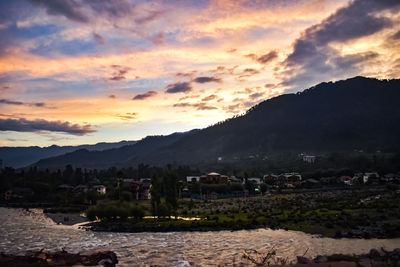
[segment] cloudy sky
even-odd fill
[[[400,0],[253,0],[198,0],[194,1],[176,0],[143,1],[113,0],[0,0],[0,146],[58,145],[92,143],[104,141],[137,140],[147,135],[164,134],[204,127],[241,113],[259,102],[283,93],[297,92],[320,82],[347,78],[359,75],[381,78],[400,78]]]

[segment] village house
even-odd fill
[[[74,188],[73,186],[66,184],[62,184],[58,186],[57,185],[57,189],[60,191],[64,191],[69,192],[73,190]]]
[[[88,192],[88,186],[86,185],[81,185],[83,184],[79,185],[73,188],[72,192],[76,195],[83,194]]]
[[[212,172],[206,175],[200,176],[200,181],[201,183],[212,184],[228,183],[228,176],[222,175],[218,173],[214,172]]]
[[[253,177],[251,178],[246,179],[250,182],[255,183],[253,184],[260,185],[262,183],[262,179],[261,178]]]
[[[363,178],[363,180],[364,184],[369,183],[378,183],[379,181],[379,174],[376,172],[371,172],[367,173],[364,173]]]
[[[200,177],[198,176],[187,176],[186,178],[186,182],[189,183],[195,183],[200,181]]]
[[[232,176],[227,180],[231,183],[242,183],[242,179],[238,178],[234,176]]]
[[[151,181],[146,181],[140,182],[142,181],[136,181],[133,179],[124,179],[123,182],[122,186],[133,194],[134,199],[139,200],[147,200],[151,199],[151,192],[150,194],[151,186]]]
[[[303,159],[304,162],[312,164],[313,163],[315,163],[316,157],[317,156],[308,155],[304,155],[302,159]]]
[[[339,180],[345,184],[348,185],[352,185],[352,177],[348,176],[342,176],[338,178],[340,179]]]
[[[102,194],[100,195],[106,194],[106,187],[103,185],[94,185],[93,187],[92,185],[92,190],[98,192],[96,193]]]

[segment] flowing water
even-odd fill
[[[248,266],[248,262],[241,258],[244,249],[255,249],[261,251],[266,251],[273,246],[276,250],[278,255],[291,261],[295,259],[297,255],[303,255],[308,248],[306,256],[313,257],[319,254],[326,255],[336,253],[357,254],[366,253],[372,248],[381,248],[392,249],[400,246],[400,239],[339,239],[321,238],[300,232],[268,229],[233,231],[197,232],[145,233],[111,233],[86,231],[74,226],[57,225],[39,210],[27,211],[20,209],[12,209],[0,208],[0,252],[23,254],[27,251],[44,249],[51,251],[59,250],[64,247],[68,252],[86,252],[100,250],[111,250],[118,254],[119,266]]]

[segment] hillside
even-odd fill
[[[104,163],[113,163],[123,166],[130,166],[140,163],[163,165],[168,163],[193,164],[216,162],[218,156],[227,161],[255,155],[268,156],[280,153],[297,152],[320,153],[338,151],[352,151],[356,149],[367,151],[400,151],[400,111],[398,104],[400,97],[400,80],[379,80],[371,78],[356,77],[346,80],[319,84],[302,92],[282,95],[265,101],[250,109],[245,115],[225,121],[204,129],[181,135],[177,138],[166,136],[156,138],[158,145],[153,145],[154,140],[145,138],[137,144],[129,147],[124,147],[110,151],[96,152],[81,151],[79,157],[74,153],[51,159],[42,160],[38,163],[38,167],[62,167],[69,163],[77,164],[86,167],[104,167]]]
[[[63,155],[40,160],[34,165],[40,168],[48,168],[52,169],[65,167],[68,163],[75,167],[94,168],[105,168],[115,166],[127,166],[127,162],[131,161],[153,152],[162,147],[170,145],[187,135],[189,135],[195,131],[194,129],[193,131],[184,133],[176,133],[166,136],[149,136],[132,145],[123,146],[123,147],[99,151],[90,151],[86,149],[82,149]]]
[[[0,147],[0,157],[3,161],[3,165],[12,167],[17,168],[26,166],[34,163],[43,158],[53,157],[61,155],[81,149],[86,149],[90,151],[100,151],[115,148],[119,148],[124,146],[131,145],[136,143],[136,141],[119,141],[121,142],[109,143],[103,142],[92,145],[65,146],[60,146],[54,145],[47,147],[29,146],[31,147]]]

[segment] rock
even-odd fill
[[[328,260],[328,258],[326,256],[318,255],[314,260],[315,263],[320,263],[327,262]]]
[[[64,250],[57,252],[44,252],[43,250],[27,255],[22,256],[9,254],[0,253],[0,266],[68,266],[75,266],[79,265],[90,266],[95,266],[114,267],[116,263],[118,263],[117,257],[115,253],[111,251],[96,252],[87,255],[83,255],[70,253]]]
[[[307,264],[311,263],[311,260],[305,257],[299,256],[297,256],[297,262],[300,264]]]
[[[100,266],[108,267],[115,266],[115,263],[114,265],[111,259],[103,259],[99,261],[98,264]]]
[[[395,255],[400,256],[400,248],[397,248],[392,251],[392,255]]]
[[[380,258],[381,256],[378,250],[376,249],[371,249],[369,253],[369,257],[374,259],[376,258]]]

